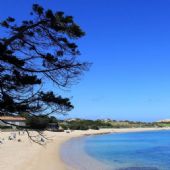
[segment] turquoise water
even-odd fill
[[[121,133],[102,135],[84,137],[76,139],[73,139],[63,145],[62,154],[63,160],[71,167],[75,167],[72,169],[85,170],[170,170],[170,131],[153,131],[151,132],[141,132],[125,133]]]
[[[94,136],[89,137],[84,139],[84,148],[86,153],[92,157],[108,165],[114,169],[123,170],[170,170],[170,131],[151,131],[153,132],[128,133],[114,134]]]

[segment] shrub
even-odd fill
[[[27,121],[27,125],[32,129],[37,129],[42,130],[46,129],[49,123],[49,118],[45,116],[32,116],[28,118]]]
[[[68,128],[68,126],[63,124],[61,124],[59,125],[63,128],[61,129],[67,130]]]
[[[0,129],[12,129],[12,126],[0,126]]]
[[[89,127],[84,125],[78,124],[71,124],[73,125],[69,125],[69,128],[72,130],[88,130],[89,128]]]
[[[91,129],[95,130],[99,130],[99,127],[94,125],[90,127],[92,128]]]

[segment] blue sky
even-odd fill
[[[79,57],[83,60],[89,61],[93,63],[90,71],[85,74],[79,84],[73,87],[66,92],[60,92],[66,96],[73,96],[72,101],[76,108],[67,117],[93,118],[91,119],[102,118],[123,119],[149,121],[153,121],[166,118],[170,118],[170,9],[170,0],[84,0],[57,0],[53,1],[45,0],[31,0],[27,1],[19,0],[6,0],[1,2],[0,9],[0,20],[10,15],[15,17],[19,20],[27,18],[30,11],[32,3],[39,3],[47,8],[51,8],[55,10],[64,11],[66,14],[74,16],[76,22],[83,28],[86,33],[85,37],[78,41],[82,55]]]

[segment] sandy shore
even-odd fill
[[[61,159],[60,154],[60,148],[63,143],[68,140],[75,137],[79,137],[85,135],[92,135],[106,133],[111,133],[132,132],[144,131],[159,130],[165,130],[169,128],[132,128],[130,129],[102,129],[98,130],[78,131],[74,131],[70,133],[62,132],[45,132],[45,135],[49,137],[50,139],[45,146],[41,146],[37,144],[30,141],[26,133],[23,135],[18,135],[18,132],[15,140],[8,140],[8,138],[11,134],[11,132],[0,132],[0,140],[4,138],[3,144],[0,144],[0,170],[39,170],[37,169],[46,170],[64,170],[68,169],[67,167]],[[18,139],[21,139],[21,142],[18,142]]]

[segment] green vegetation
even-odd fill
[[[138,122],[128,121],[124,121],[106,120],[85,120],[75,119],[77,120],[60,121],[59,125],[64,129],[79,130],[84,130],[93,129],[97,130],[101,128],[136,128],[143,127],[141,128],[150,127],[155,127],[159,126],[155,123]]]
[[[0,126],[1,131],[2,130],[7,129],[12,129],[12,127],[10,126]]]
[[[50,117],[42,115],[40,116],[36,116],[38,117],[33,116],[29,116],[27,119],[26,125],[27,123],[28,128],[33,129],[43,130],[48,128],[48,125],[52,123],[58,124],[58,122],[56,118],[52,116]]]
[[[105,123],[101,121],[97,120],[98,121],[88,120],[75,120],[73,121],[65,121],[61,123],[60,122],[60,126],[64,129],[79,130],[84,130],[93,129],[98,130],[100,128],[107,128],[112,126],[108,123]]]
[[[159,122],[157,123],[156,123],[158,127],[170,127],[170,122]]]
[[[138,122],[130,121],[110,121],[110,125],[111,124],[113,128],[137,128],[142,127],[140,128],[152,127],[156,127],[156,124],[154,123]]]

